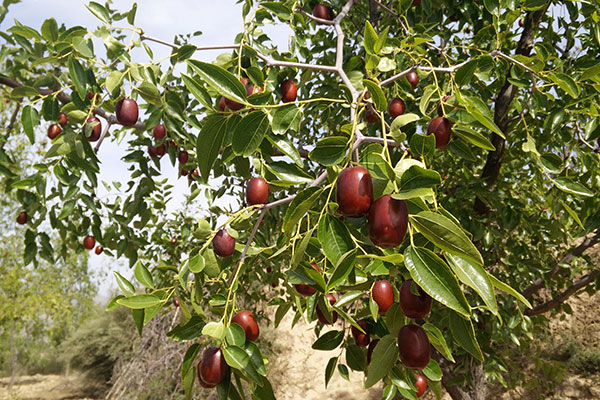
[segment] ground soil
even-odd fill
[[[8,389],[10,378],[0,378],[0,400],[98,400],[97,393],[102,393],[103,389],[83,378],[80,374],[73,374],[69,376],[59,375],[39,375],[16,377],[12,391]]]

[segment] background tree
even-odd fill
[[[599,273],[584,253],[598,242],[598,161],[597,84],[600,67],[594,56],[600,44],[596,4],[534,1],[334,1],[320,5],[307,1],[243,1],[245,27],[233,45],[199,47],[192,44],[195,34],[178,36],[173,43],[147,36],[135,23],[136,6],[125,13],[91,1],[88,7],[103,23],[95,32],[58,26],[50,17],[39,30],[17,23],[2,34],[7,42],[0,52],[6,73],[0,79],[14,99],[25,99],[15,110],[32,145],[41,117],[53,125],[62,111],[69,119],[57,135],[57,125],[47,133],[55,139],[33,171],[14,171],[14,154],[6,148],[0,153],[1,171],[30,218],[25,236],[25,261],[33,263],[82,251],[84,237],[92,235],[108,255],[127,258],[144,293],[119,274],[116,279],[123,292],[108,305],[129,307],[139,330],[175,298],[184,319],[167,336],[190,343],[181,370],[186,393],[191,393],[201,334],[220,347],[203,353],[203,386],[216,385],[220,397],[239,398],[243,385],[258,398],[273,398],[259,349],[249,332],[230,322],[237,312],[262,300],[277,306],[275,325],[292,309],[296,318],[319,319],[315,349],[343,349],[326,367],[326,383],[336,369],[343,375],[347,368],[365,371],[367,388],[383,380],[385,397],[416,398],[416,376],[409,368],[422,370],[433,392],[440,396],[442,384],[454,399],[486,398],[485,380],[500,380],[506,368],[505,345],[532,340],[535,324],[546,323],[539,315],[559,308],[578,289],[597,290]],[[435,302],[426,321],[395,303],[382,316],[370,293],[375,281],[388,280],[396,290],[410,277]],[[129,184],[113,200],[96,197],[100,167],[96,154],[106,138],[121,142],[124,161],[131,164]],[[162,211],[172,189],[162,182],[158,158],[166,154],[189,180],[191,200],[206,197],[206,218],[194,218],[185,210],[171,217]],[[272,22],[288,24],[292,32],[288,52],[273,47],[261,27]],[[340,171],[360,164],[374,183],[368,216],[357,197],[364,173],[356,169],[345,179]],[[268,204],[256,200],[245,183],[259,175],[269,183]],[[194,60],[194,52],[216,48],[227,51],[212,64]],[[65,241],[55,249],[38,229],[45,220]],[[172,47],[168,62],[153,59],[153,44]],[[379,339],[367,364],[368,350],[359,346],[365,333]],[[148,63],[131,62],[130,51],[142,47],[148,55]],[[219,200],[225,196],[239,198],[240,209],[226,209]],[[544,285],[550,290],[551,301],[533,301]],[[321,335],[321,327],[339,316],[336,329]],[[429,340],[435,349],[432,361],[426,355],[430,345],[409,346]],[[261,287],[274,281],[279,284],[274,292],[264,292]],[[215,193],[202,185],[210,181],[221,184]],[[408,285],[407,299],[421,293]],[[256,312],[259,324],[267,322]]]

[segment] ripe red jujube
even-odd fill
[[[365,118],[368,123],[374,123],[379,121],[379,114],[371,108],[369,107],[367,107],[365,111]]]
[[[352,325],[351,332],[353,337],[356,345],[360,347],[365,347],[369,345],[370,341],[369,327],[367,321],[363,320],[357,322],[357,324],[362,328],[365,333],[361,332],[360,330],[353,326]]]
[[[62,132],[62,130],[59,124],[52,124],[48,129],[47,136],[51,139],[53,140],[54,139]]]
[[[433,299],[419,287],[411,278],[402,284],[400,291],[400,306],[405,315],[410,318],[421,319],[425,318],[431,311]],[[419,294],[417,295],[410,291],[412,284]]]
[[[282,102],[287,103],[296,101],[297,95],[297,86],[295,82],[291,79],[286,79],[281,83],[280,87],[282,95]]]
[[[408,224],[408,209],[404,200],[399,200],[393,199],[389,194],[381,197],[374,202],[371,207],[368,216],[368,230],[371,241],[376,245],[383,248],[392,248],[400,245],[404,238]]]
[[[197,372],[198,379],[200,386],[206,389],[211,389],[215,387],[216,385],[209,384],[203,380],[201,370],[202,372],[202,362],[198,363]]]
[[[372,296],[373,300],[378,304],[379,314],[385,314],[394,302],[394,295],[392,285],[386,280],[381,280],[374,283],[372,290]]]
[[[103,247],[101,246],[97,246],[95,250],[95,254],[100,255],[103,251]]]
[[[139,109],[138,111],[138,106],[135,100],[129,98],[125,98],[118,101],[115,105],[115,111],[118,122],[124,126],[129,127],[135,125],[138,119]]]
[[[157,124],[153,129],[153,135],[156,140],[160,140],[164,138],[166,134],[166,127],[162,124]]]
[[[416,392],[417,397],[421,397],[425,392],[427,386],[427,382],[425,378],[421,375],[416,375],[416,381],[415,386],[417,390],[417,394]]]
[[[234,253],[235,249],[235,238],[228,233],[226,229],[221,229],[215,236],[212,241],[214,252],[218,255],[222,257],[229,257]]]
[[[449,120],[443,117],[437,117],[432,119],[428,125],[427,134],[434,134],[436,141],[436,148],[441,149],[446,147],[450,140],[451,134],[451,124]]]
[[[312,13],[314,17],[326,20],[332,20],[332,18],[330,8],[323,4],[317,4],[313,9],[313,13]],[[317,24],[322,24],[319,22],[317,22]]]
[[[83,245],[85,249],[90,250],[94,248],[95,244],[95,240],[94,236],[90,235],[89,235],[85,237],[83,241]]]
[[[259,327],[252,313],[247,310],[242,311],[234,315],[231,322],[236,323],[242,327],[245,333],[246,338],[251,341],[255,341],[259,336]]]
[[[405,104],[403,100],[399,98],[394,98],[389,104],[388,108],[388,112],[393,119],[403,114],[404,114],[405,108]]]
[[[410,84],[413,89],[415,89],[417,86],[419,81],[418,74],[415,72],[417,71],[410,71],[406,76],[406,78]]]
[[[370,364],[372,357],[373,352],[376,346],[379,342],[379,339],[378,339],[371,341],[371,342],[368,347],[367,352],[367,363]]]
[[[368,171],[361,166],[345,168],[338,176],[336,191],[336,200],[338,204],[338,212],[344,216],[353,217],[358,217],[363,215],[370,209],[373,199],[373,186],[371,177]]]
[[[189,159],[189,155],[187,151],[183,150],[180,150],[178,154],[178,160],[180,164],[185,164],[187,163]]]
[[[65,126],[67,124],[68,118],[67,114],[63,112],[62,112],[60,113],[59,113],[57,121],[61,126]]]
[[[232,100],[225,98],[225,101],[224,99],[225,104],[230,110],[235,111],[241,110],[244,106],[244,105],[233,100]],[[244,86],[247,91],[249,80],[246,78],[241,78],[240,81]]]
[[[250,180],[247,187],[246,194],[246,198],[248,205],[265,204],[268,202],[269,194],[269,186],[267,182],[261,177],[255,177]]]
[[[199,375],[201,380],[210,385],[217,385],[224,380],[229,369],[228,365],[227,365],[221,350],[219,347],[208,347],[205,351],[202,358]]]
[[[16,221],[18,224],[23,225],[28,222],[28,217],[27,212],[24,211],[20,213],[17,218]]]
[[[337,320],[338,316],[337,312],[333,311],[332,312],[332,320],[328,321],[325,316],[321,310],[319,305],[318,304],[316,310],[317,316],[319,321],[325,325],[330,325],[334,324]],[[331,305],[335,304],[336,300],[336,298],[331,294],[327,294],[326,296],[326,300],[328,300]]]
[[[94,142],[98,140],[100,138],[101,132],[102,127],[101,122],[97,117],[93,116],[90,116],[87,121],[86,126],[90,125],[94,125],[92,126],[90,136],[86,138],[90,142]],[[85,137],[85,134],[86,128],[84,127],[83,133]]]
[[[419,326],[410,324],[412,325],[406,325],[401,328],[398,335],[398,345],[399,355],[402,362],[407,368],[414,369],[422,369],[426,367],[430,360],[430,353],[431,355],[430,344],[426,332]]]

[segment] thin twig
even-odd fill
[[[97,144],[94,149],[95,152],[98,152],[99,149],[106,136],[108,133],[109,129],[112,124],[109,120],[104,128],[104,129],[99,139]]]

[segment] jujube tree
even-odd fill
[[[14,113],[32,144],[50,126],[47,153],[25,177],[11,172],[11,152],[3,148],[0,159],[5,185],[16,192],[25,213],[25,261],[60,257],[98,245],[110,256],[127,258],[142,291],[120,274],[115,274],[122,292],[107,307],[128,306],[139,330],[176,298],[183,320],[167,335],[190,344],[180,373],[189,396],[196,376],[204,388],[218,387],[219,397],[237,399],[245,386],[256,398],[274,398],[259,345],[254,343],[265,316],[245,310],[260,300],[276,305],[275,326],[291,310],[295,320],[317,321],[315,350],[341,349],[325,369],[325,381],[349,368],[365,373],[365,388],[383,382],[385,399],[398,394],[415,400],[428,386],[439,398],[443,385],[454,399],[485,398],[485,379],[502,381],[504,343],[531,340],[536,315],[561,307],[565,299],[583,286],[592,292],[599,273],[586,263],[584,251],[598,242],[600,178],[598,172],[598,87],[600,67],[594,57],[600,47],[595,4],[535,1],[347,1],[243,1],[244,30],[212,64],[195,59],[198,52],[216,47],[193,45],[194,35],[179,36],[174,44],[148,36],[135,22],[136,5],[126,13],[92,1],[87,7],[103,23],[96,31],[60,26],[50,17],[38,31],[17,22],[3,34],[1,82],[18,103]],[[126,189],[113,184],[118,195],[110,200],[96,196],[102,167],[96,157],[104,140],[118,140],[131,174]],[[159,157],[166,155],[183,177],[177,184],[189,187],[189,201],[205,198],[203,219],[183,212],[167,216],[163,211],[171,190],[161,179]],[[288,25],[292,33],[287,52],[272,46],[260,26],[274,22]],[[67,239],[61,249],[41,244],[37,233],[43,221]],[[171,47],[169,61],[155,61],[151,45]],[[532,307],[530,300],[545,285],[554,298]],[[239,198],[239,209],[225,210],[218,200],[227,195]],[[130,49],[142,47],[148,56],[146,62],[131,61]],[[97,51],[93,37],[102,40],[105,52]],[[280,284],[263,291],[274,276]],[[205,183],[219,181],[214,193]]]

